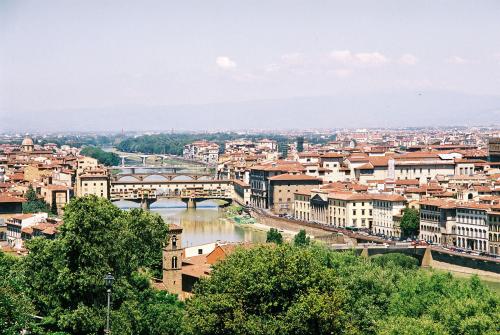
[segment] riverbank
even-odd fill
[[[243,207],[236,205],[232,205],[224,210],[224,216],[222,219],[232,223],[237,226],[244,228],[267,233],[272,228],[278,229],[278,230],[283,236],[287,240],[291,240],[300,230],[293,229],[289,229],[286,227],[279,227],[281,226],[261,222],[259,219],[252,215],[249,215],[243,211]]]

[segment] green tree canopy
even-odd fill
[[[34,325],[34,320],[32,316],[35,314],[34,308],[26,294],[22,290],[19,283],[14,276],[17,259],[0,251],[0,335],[10,335],[19,334],[24,329],[33,329]]]
[[[275,228],[271,228],[267,233],[266,242],[271,243],[282,244],[283,242],[283,238],[281,233]]]
[[[22,204],[22,207],[23,213],[31,213],[44,212],[48,213],[50,212],[50,208],[48,204],[42,199],[38,198],[36,192],[31,185],[30,185],[25,195],[26,200],[27,201]]]
[[[310,244],[310,237],[307,236],[305,230],[301,229],[294,237],[293,242],[295,246],[306,246]]]
[[[167,297],[150,293],[149,281],[145,273],[154,273],[161,268],[161,250],[166,238],[168,227],[159,216],[139,209],[128,211],[121,211],[109,201],[95,196],[74,199],[66,206],[63,224],[60,229],[60,236],[54,240],[36,238],[26,243],[30,253],[22,259],[19,274],[25,290],[34,303],[37,311],[43,318],[43,327],[49,331],[63,331],[73,334],[95,334],[102,333],[105,319],[106,291],[103,278],[106,273],[111,272],[116,279],[113,288],[113,327],[123,330],[119,334],[150,334],[145,329],[152,327],[144,317],[139,310],[160,310],[165,315],[180,308],[175,304],[163,310],[156,305],[172,300]]]
[[[120,160],[119,156],[115,153],[111,152],[107,152],[98,147],[94,146],[85,146],[80,152],[82,155],[91,157],[97,159],[99,163],[104,165],[107,166],[115,166],[119,165],[121,161]]]
[[[406,208],[403,212],[403,216],[401,220],[400,226],[403,237],[407,237],[418,236],[419,232],[420,219],[419,216],[419,211],[415,209],[411,208]]]
[[[499,297],[491,292],[476,279],[458,281],[448,274],[429,273],[414,267],[399,267],[394,261],[367,259],[359,257],[349,252],[334,252],[320,246],[296,247],[288,244],[277,246],[261,246],[250,249],[239,249],[224,261],[215,265],[210,278],[204,279],[196,286],[194,297],[188,301],[183,325],[185,334],[393,334],[460,334],[464,335],[483,334],[497,334],[500,322]],[[405,256],[401,255],[397,258],[399,263],[410,264],[411,260],[400,262]]]

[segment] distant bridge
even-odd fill
[[[192,165],[196,165],[204,167],[208,164],[207,163],[198,161],[188,160],[182,157],[168,154],[153,154],[131,153],[118,153],[121,160],[121,164],[120,167],[128,167],[126,164],[126,159],[134,157],[136,158],[140,158],[142,162],[142,167],[147,167],[147,160],[155,162],[159,160],[163,166],[165,160],[172,160],[183,161]]]

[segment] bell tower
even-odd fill
[[[182,276],[181,272],[182,266],[182,259],[184,251],[181,244],[182,238],[182,227],[174,224],[169,224],[168,241],[167,245],[163,249],[163,282],[169,293],[181,295],[182,291]]]

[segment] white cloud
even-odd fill
[[[365,65],[382,65],[391,61],[384,55],[378,52],[367,52],[353,53],[349,50],[335,50],[329,53],[330,58],[337,62],[348,63],[352,64]]]
[[[353,61],[353,56],[350,50],[336,50],[331,52],[330,53],[330,57],[334,60],[340,62],[348,63]]]
[[[418,58],[411,54],[405,54],[399,58],[398,63],[406,65],[413,65],[417,64],[418,60]]]
[[[447,63],[457,65],[461,65],[465,64],[470,63],[470,61],[458,56],[454,56],[447,59],[446,60]]]
[[[385,56],[378,52],[372,52],[370,53],[359,53],[355,54],[356,59],[360,62],[364,64],[371,64],[375,65],[387,63],[389,62],[389,59]]]
[[[216,63],[218,67],[224,70],[230,70],[236,68],[237,66],[236,62],[235,62],[228,57],[226,56],[220,56],[216,58]]]

